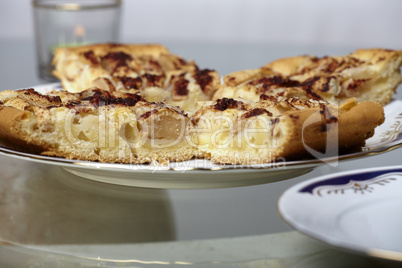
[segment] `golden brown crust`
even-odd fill
[[[296,96],[309,99],[324,100],[334,104],[341,103],[349,98],[354,97],[361,101],[374,101],[384,105],[388,103],[401,81],[402,51],[381,49],[360,49],[350,54],[343,56],[327,56],[320,58],[313,56],[299,56],[279,59],[265,65],[259,69],[236,72],[228,75],[223,79],[224,83],[215,95],[215,99],[225,96],[258,99],[261,94],[291,97]]]
[[[67,91],[74,92],[79,92],[87,89],[93,86],[92,82],[100,78],[108,79],[115,87],[119,79],[127,76],[135,78],[143,74],[164,75],[164,72],[174,69],[193,69],[194,63],[188,63],[179,57],[170,53],[166,47],[156,44],[95,44],[92,45],[68,48],[60,48],[55,51],[54,57],[52,62],[55,67],[54,75],[61,80],[62,85]]]
[[[186,142],[185,136],[190,120],[178,107],[169,106],[161,103],[150,103],[144,100],[140,96],[121,92],[112,93],[96,89],[65,95],[65,91],[53,92],[51,96],[40,94],[31,90],[22,90],[10,95],[11,92],[0,92],[0,98],[4,101],[0,107],[0,138],[24,148],[25,151],[33,151],[47,155],[83,160],[107,162],[132,163],[144,163],[154,161],[164,162],[188,160],[194,156],[195,148]],[[56,95],[63,95],[63,99]]]
[[[56,64],[60,59],[62,57],[67,53],[81,54],[86,52],[91,51],[97,56],[103,56],[111,52],[119,51],[120,52],[125,52],[126,54],[145,55],[160,56],[158,55],[170,53],[168,49],[164,46],[159,44],[117,44],[105,43],[103,44],[97,44],[81,46],[77,47],[61,48],[56,49],[54,55],[53,64]]]
[[[120,91],[141,94],[147,101],[158,102],[162,101],[169,104],[180,106],[189,113],[194,112],[194,102],[210,100],[220,84],[220,76],[216,71],[208,69],[201,69],[192,61],[187,61],[177,55],[170,53],[168,49],[161,45],[99,44],[74,48],[65,48],[57,50],[53,61],[55,68],[54,75],[60,79],[64,89],[71,92],[79,92],[92,87],[97,87],[109,91]]]
[[[239,100],[224,100],[233,105],[225,105],[224,109],[220,109],[221,105],[211,104],[204,107],[195,114],[193,121],[197,134],[199,150],[212,160],[220,163],[251,164],[258,164],[279,161],[283,159],[292,160],[306,158],[325,156],[334,156],[341,153],[359,150],[365,144],[365,140],[374,135],[374,129],[384,121],[384,115],[382,106],[376,103],[370,102],[357,103],[355,99],[350,100],[339,108],[330,104],[321,102],[312,102],[300,99],[292,99],[271,97],[263,102],[245,105],[241,104]],[[213,127],[223,121],[223,127]]]
[[[384,119],[384,115],[382,107],[378,104],[371,102],[365,102],[357,104],[349,110],[345,111],[341,110],[337,111],[338,115],[333,115],[336,120],[332,121],[327,121],[331,118],[318,118],[322,116],[317,109],[309,109],[289,112],[286,117],[288,128],[292,132],[288,136],[288,140],[284,143],[292,146],[283,146],[277,155],[290,159],[296,159],[308,156],[311,151],[330,156],[332,151],[332,155],[359,150],[365,144],[365,140],[371,137],[374,133],[375,127],[383,123]]]
[[[254,79],[258,79],[263,77],[267,75],[273,75],[274,73],[268,68],[260,68],[258,69],[251,69],[234,72],[223,77],[223,85],[226,86],[237,86],[247,81]]]
[[[317,58],[314,56],[296,56],[294,57],[290,57],[279,59],[276,60],[263,66],[263,68],[265,68],[269,69],[273,72],[284,76],[290,76],[300,72],[302,70],[307,66],[311,65]]]
[[[140,96],[119,92],[112,93],[96,89],[68,95],[61,98],[57,94],[65,95],[65,92],[52,92],[53,95],[44,97],[30,90],[0,93],[3,104],[0,108],[0,137],[21,147],[47,155],[91,161],[130,163],[145,163],[154,160],[162,162],[188,160],[195,156],[208,158],[215,162],[249,164],[272,162],[282,158],[289,159],[298,159],[308,156],[311,151],[325,152],[330,147],[328,143],[336,142],[336,152],[355,150],[364,145],[365,140],[373,135],[375,127],[384,121],[383,109],[380,105],[372,102],[357,103],[355,99],[350,99],[339,107],[324,102],[292,98],[280,98],[269,96],[256,103],[245,100],[225,99],[207,103],[197,111],[191,119],[185,116],[180,109],[160,103],[150,103],[143,100]],[[108,126],[107,133],[93,132],[103,126]],[[223,148],[220,147],[226,143],[226,139],[231,140],[231,146]],[[152,142],[162,140],[168,141],[161,145]],[[117,133],[114,140],[110,140],[110,133]],[[34,100],[38,100],[41,104],[36,106]],[[327,134],[336,135],[327,139]],[[138,139],[143,141],[138,148]],[[262,138],[260,132],[266,133]]]
[[[17,91],[5,91],[0,94],[0,137],[21,147],[46,155],[93,161],[127,163],[167,162],[188,160],[195,156],[222,163],[239,164],[266,163],[283,159],[289,160],[320,156],[358,150],[364,145],[366,139],[372,136],[375,128],[385,120],[382,105],[388,102],[401,80],[399,68],[402,64],[402,52],[381,49],[358,50],[350,55],[318,58],[314,56],[300,56],[277,60],[257,69],[240,71],[225,76],[221,86],[219,74],[215,70],[201,69],[193,62],[187,62],[160,45],[133,45],[100,44],[57,50],[54,61],[56,68],[55,74],[61,78],[64,86],[71,91],[53,91],[43,96],[32,89]]]
[[[383,67],[392,61],[400,61],[400,57],[402,56],[402,51],[376,48],[372,49],[359,49],[345,56],[327,56],[320,58],[312,55],[289,57],[276,60],[263,66],[263,68],[267,68],[278,74],[285,76],[303,75],[308,72],[313,72],[314,74],[327,73],[335,73],[356,67],[364,67],[370,65],[374,65],[381,69]]]

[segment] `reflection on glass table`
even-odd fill
[[[78,265],[82,267],[189,267],[272,267],[321,267],[325,264],[342,265],[353,265],[353,267],[372,267],[372,260],[363,257],[342,252],[321,244],[296,232],[287,232],[249,236],[177,241],[177,221],[172,200],[194,206],[194,200],[188,196],[199,193],[208,198],[207,190],[201,189],[194,191],[182,190],[185,194],[175,191],[120,186],[101,183],[74,176],[59,167],[44,165],[0,156],[1,177],[0,192],[1,197],[0,211],[0,265],[8,267],[69,267]],[[231,189],[215,189],[213,194],[228,194]],[[199,214],[206,215],[199,211],[191,211],[188,217]],[[246,212],[238,211],[243,216],[247,216]],[[258,222],[264,217],[252,219]],[[207,218],[202,224],[209,224]]]
[[[1,217],[0,232],[2,241],[13,244],[23,244],[29,246],[39,245],[68,244],[131,243],[172,240],[175,236],[174,227],[169,200],[165,191],[142,188],[125,187],[110,185],[106,187],[102,184],[86,180],[73,176],[62,169],[55,167],[43,165],[30,164],[24,161],[17,161],[13,159],[2,158],[2,166],[15,166],[16,168],[2,168],[0,192],[1,197],[0,210]]]

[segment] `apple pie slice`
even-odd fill
[[[305,100],[297,98],[286,98],[263,95],[260,102],[256,103],[243,99],[224,98],[207,104],[198,111],[192,119],[194,127],[191,131],[193,140],[197,146],[200,154],[216,162],[236,164],[257,164],[304,158],[312,155],[316,157],[333,156],[339,153],[359,150],[365,144],[365,140],[374,134],[374,129],[384,121],[383,109],[381,105],[371,102],[365,102],[357,103],[356,99],[352,98],[339,107],[322,101]]]
[[[187,142],[187,130],[192,126],[189,118],[180,108],[160,103],[151,103],[144,100],[139,95],[119,92],[112,93],[98,89],[88,90],[77,93],[69,93],[62,91],[55,91],[45,95],[40,94],[31,89],[16,91],[8,90],[0,93],[0,137],[4,140],[17,144],[36,153],[73,159],[118,163],[137,163],[179,161],[190,159],[195,155],[195,148]]]
[[[215,95],[215,99],[226,97],[231,98],[239,97],[257,101],[262,94],[267,95],[322,100],[335,104],[343,103],[347,99],[353,97],[360,101],[374,101],[384,105],[388,103],[401,81],[402,51],[379,49],[360,49],[350,54],[343,56],[327,56],[320,58],[313,56],[301,56],[279,59],[257,69],[235,72],[224,77],[224,83],[222,87]]]
[[[54,75],[60,79],[64,89],[70,92],[79,92],[94,87],[112,92],[117,91],[140,94],[146,100],[152,102],[163,102],[180,107],[187,112],[194,112],[194,102],[210,100],[220,84],[220,76],[216,71],[208,69],[201,69],[192,61],[188,62],[182,58],[169,52],[164,46],[153,44],[146,45],[126,44],[96,44],[72,48],[61,48],[56,50],[53,62],[55,68]]]

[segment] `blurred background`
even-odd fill
[[[310,54],[327,55],[351,52],[357,48],[380,47],[394,49],[401,49],[402,41],[401,20],[402,0],[339,0],[335,1],[303,0],[296,1],[286,0],[193,0],[189,1],[179,0],[150,0],[144,1],[124,0],[122,9],[120,42],[161,43],[169,47],[171,51],[187,58],[195,59],[202,68],[213,68],[224,74],[241,69],[258,67],[276,58],[301,54]],[[35,50],[33,16],[31,0],[19,0],[17,1],[0,1],[0,42],[3,48],[0,52],[0,61],[9,63],[11,68],[15,60],[35,66],[35,61],[30,50]],[[0,77],[4,77],[0,89],[28,86],[11,71],[5,75],[6,69]],[[8,49],[27,54],[17,58]]]
[[[339,0],[335,1],[303,0],[296,1],[288,0],[189,0],[149,0],[145,1],[131,0],[124,0],[121,28],[121,36],[122,40],[146,42],[159,42],[163,41],[207,43],[211,42],[228,43],[246,43],[273,44],[290,43],[354,46],[359,47],[376,46],[398,48],[402,42],[400,13],[402,9],[402,2],[398,0]],[[31,0],[18,0],[16,1],[0,1],[0,40],[9,39],[33,39]]]

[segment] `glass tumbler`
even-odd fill
[[[39,77],[45,81],[54,82],[58,80],[52,75],[53,67],[51,63],[55,49],[61,47],[71,47],[96,43],[118,42],[121,7],[121,0],[82,0],[78,1],[68,0],[33,0],[36,49],[37,53],[38,73]]]

